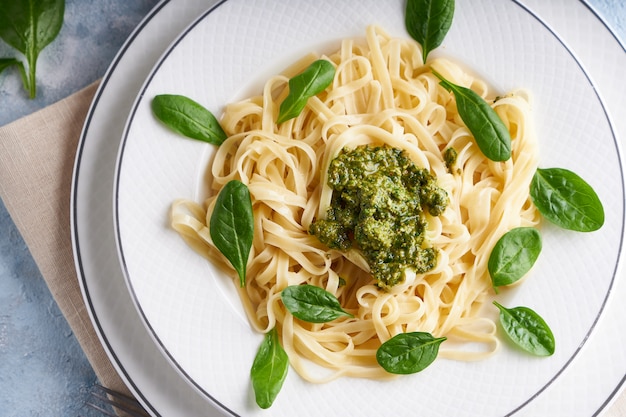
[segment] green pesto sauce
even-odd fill
[[[339,250],[360,249],[369,265],[373,275],[382,289],[388,289],[404,281],[404,272],[408,267],[421,274],[430,270],[436,266],[437,251],[425,242],[425,232],[427,225],[427,213],[436,217],[444,211],[448,203],[448,196],[445,190],[438,186],[435,178],[427,170],[417,167],[402,150],[384,146],[379,147],[361,146],[351,150],[345,149],[330,163],[328,184],[333,190],[331,205],[327,213],[327,218],[315,221],[311,226],[309,232],[330,248]]]
[[[448,172],[452,173],[454,169],[457,159],[458,155],[456,150],[454,148],[450,147],[450,148],[445,149],[443,156],[444,161],[448,170]]]

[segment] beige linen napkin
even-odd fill
[[[98,86],[97,81],[76,93],[46,108],[0,128],[0,196],[27,245],[57,304],[64,315],[93,368],[101,384],[115,390],[130,394],[108,358],[91,323],[81,292],[74,265],[70,227],[70,202],[71,182],[75,156],[81,131],[89,106]]]
[[[626,392],[622,392],[620,396],[617,398],[612,406],[607,409],[605,417],[622,417],[626,416]]]

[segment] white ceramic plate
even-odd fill
[[[249,328],[229,279],[221,271],[190,250],[168,225],[170,204],[178,198],[200,198],[208,157],[216,147],[182,138],[163,127],[152,115],[150,104],[155,95],[166,93],[187,95],[219,115],[222,105],[260,90],[265,79],[311,51],[333,53],[344,37],[364,37],[367,24],[378,24],[396,36],[407,36],[403,26],[405,5],[400,1],[359,0],[338,2],[334,0],[293,0],[289,2],[230,0],[205,15],[162,58],[148,78],[131,113],[120,151],[115,192],[115,217],[122,264],[133,299],[159,346],[190,383],[232,415],[260,415],[250,388],[250,367],[262,336]],[[291,372],[271,410],[273,416],[318,415],[343,417],[359,406],[371,415],[385,415],[391,408],[397,416],[421,415],[496,416],[511,414],[523,408],[555,380],[580,351],[601,314],[616,274],[624,227],[624,187],[617,142],[606,113],[589,77],[561,42],[527,10],[513,2],[457,1],[454,25],[436,54],[450,56],[485,77],[503,93],[522,86],[535,93],[535,109],[542,167],[567,167],[588,180],[603,201],[607,226],[592,234],[571,233],[547,225],[543,231],[544,249],[529,281],[499,299],[508,306],[525,305],[537,310],[552,326],[558,345],[555,355],[541,360],[506,347],[487,361],[468,363],[440,359],[422,373],[385,382],[348,378],[313,386]]]
[[[167,2],[161,5],[124,49],[105,78],[90,114],[80,146],[74,183],[73,224],[77,263],[84,291],[94,322],[112,359],[131,387],[155,414],[169,415],[212,415],[211,409],[195,391],[181,381],[155,349],[148,334],[157,336],[152,327],[148,333],[143,329],[131,305],[115,260],[114,244],[109,227],[111,218],[101,206],[101,197],[111,192],[110,175],[113,163],[115,142],[110,140],[120,123],[131,109],[132,91],[137,91],[141,80],[160,51],[155,45],[165,46],[164,26],[172,33],[170,12],[189,18],[194,14],[188,7],[195,7],[198,12],[203,6],[193,1],[179,1],[180,10]],[[581,349],[576,346],[571,356],[561,355],[562,365],[537,396],[526,398],[531,401],[518,411],[517,415],[553,415],[591,415],[604,407],[622,381],[626,367],[623,349],[624,338],[612,329],[610,318],[622,317],[625,309],[616,303],[609,303],[603,320],[589,333],[598,315],[592,315],[587,327],[577,333],[590,336]],[[620,58],[609,58],[608,62],[598,67],[589,58],[606,50],[581,42],[577,37],[565,38],[575,46],[566,45],[578,60],[579,70],[584,69],[598,92],[608,117],[615,117],[613,105],[623,103],[623,91],[610,88],[612,79],[617,79]],[[561,40],[569,25],[597,34],[606,29],[580,4],[551,3],[550,7],[539,4],[533,5],[535,15],[551,17],[546,21],[555,26],[554,40]],[[436,414],[446,415],[477,401],[466,401],[471,391],[462,387],[462,393],[448,404],[438,404]],[[246,379],[235,382],[234,387],[243,387],[236,395],[250,406],[249,388]],[[489,400],[489,408],[506,406],[508,398],[500,389]],[[156,342],[179,371],[184,369],[160,338]],[[445,389],[468,374],[464,371],[458,373],[454,364]],[[485,74],[490,74],[497,84],[507,86],[493,71],[485,71],[476,63],[465,60],[470,65]],[[598,307],[600,312],[614,274],[605,281]],[[624,294],[623,280],[615,280],[611,298]],[[622,211],[619,206],[613,214],[618,217],[618,247],[621,243]],[[624,137],[624,123],[613,119],[615,136]],[[392,409],[403,412],[402,399],[399,395],[393,401]],[[471,380],[468,385],[488,383],[488,374]],[[302,402],[300,395],[283,394],[279,398],[288,396],[285,402]],[[482,415],[501,415],[510,411],[496,409]],[[341,398],[361,399],[370,393],[351,396],[342,393]],[[591,38],[614,42],[606,32],[604,37],[595,35]],[[194,36],[198,26],[194,26],[182,37]],[[189,373],[183,379],[190,379],[196,388],[202,388]],[[326,406],[315,404],[316,415],[324,411]],[[227,386],[221,373],[211,375]],[[624,51],[609,43],[608,51]],[[179,312],[175,311],[168,321],[177,321]],[[236,318],[237,325],[247,331],[247,326]],[[590,301],[582,310],[595,310]],[[568,310],[579,315],[578,304]],[[249,347],[252,355],[257,346],[254,341]],[[537,19],[537,24],[547,32],[548,28]],[[365,408],[359,407],[359,414],[366,415]],[[144,173],[153,175],[153,166]],[[196,186],[191,184],[188,189],[191,194]],[[179,190],[175,196],[181,196],[186,190]],[[299,407],[295,412],[306,415]],[[566,49],[562,43],[558,49]],[[190,325],[180,321],[183,327]]]

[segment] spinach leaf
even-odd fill
[[[529,227],[519,227],[511,230],[503,235],[498,241],[491,252],[488,263],[488,269],[494,287],[509,285],[517,281],[525,275],[532,267],[540,254],[542,247],[542,243],[541,236],[535,228]]]
[[[289,364],[287,355],[279,341],[277,330],[273,327],[265,336],[257,352],[251,368],[251,378],[255,396],[256,402],[261,408],[266,409],[271,406],[281,389],[287,374]]]
[[[321,59],[314,62],[301,73],[289,80],[289,93],[280,106],[276,124],[279,124],[296,117],[300,114],[306,105],[308,99],[318,94],[323,91],[332,83],[335,73],[335,68],[332,63],[326,60]]]
[[[216,145],[220,145],[227,137],[218,121],[212,113],[201,105],[186,96],[162,94],[154,97],[151,103],[151,107],[154,115],[167,126],[174,131],[190,138],[210,143]]]
[[[494,304],[500,311],[499,318],[505,332],[514,343],[526,351],[537,356],[549,356],[553,354],[555,350],[555,340],[551,330],[544,320],[534,311],[526,307],[505,308],[494,300]]]
[[[21,77],[23,85],[27,91],[28,89],[26,86],[28,85],[28,76],[25,69],[24,64],[20,61],[14,58],[2,58],[0,61],[0,74],[6,69],[13,66],[17,67]]]
[[[405,25],[410,36],[422,46],[422,54],[423,62],[426,62],[428,54],[442,43],[452,23],[455,7],[455,0],[408,0],[405,13]]]
[[[440,344],[447,339],[445,337],[435,338],[429,333],[423,332],[414,332],[410,333],[401,333],[388,340],[379,347],[376,354],[377,361],[387,372],[397,374],[408,374],[420,372],[427,367],[436,359]]]
[[[40,52],[56,38],[62,27],[65,7],[65,0],[0,0],[0,38],[24,55],[28,64],[28,76],[22,76],[24,87],[29,93],[29,98],[34,98],[36,94],[36,66]]]
[[[509,159],[511,155],[511,138],[508,130],[493,108],[481,97],[471,89],[456,85],[448,81],[442,76],[434,70],[432,70],[433,74],[441,80],[440,84],[449,91],[453,93],[455,97],[458,111],[462,119],[474,137],[477,144],[484,155],[491,160],[496,161],[505,161]]]
[[[4,70],[14,65],[19,66],[21,65],[23,69],[23,65],[21,62],[14,58],[3,58],[1,59],[0,60],[0,73]]]
[[[213,212],[210,219],[210,234],[214,244],[229,261],[238,273],[241,287],[245,287],[246,279],[246,269],[253,238],[254,226],[251,199],[247,186],[238,180],[232,180],[225,185],[218,195]]]
[[[530,196],[535,206],[544,217],[555,224],[565,229],[584,232],[597,231],[604,223],[604,211],[602,203],[593,188],[574,172],[560,168],[552,168],[542,169],[538,168],[530,184]]]
[[[338,300],[333,294],[319,287],[312,285],[293,285],[285,288],[281,293],[281,298],[286,308],[297,318],[304,321],[314,323],[324,323],[334,320],[339,317],[344,316],[353,317],[353,315],[347,312],[342,309]]]

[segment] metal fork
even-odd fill
[[[91,392],[92,397],[112,406],[114,410],[121,411],[119,415],[111,411],[105,409],[98,405],[88,401],[86,405],[103,413],[103,415],[113,417],[123,416],[134,417],[150,417],[137,400],[133,398],[100,385],[96,384],[95,387],[97,389]]]

